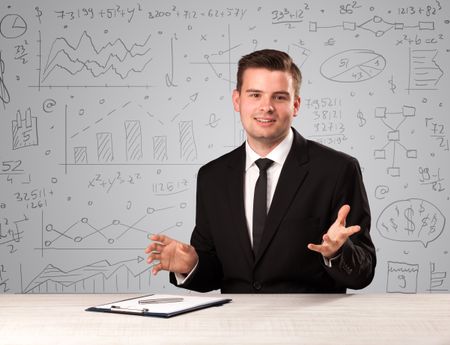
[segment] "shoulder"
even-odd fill
[[[329,164],[342,164],[344,165],[357,163],[357,159],[349,154],[332,148],[311,140],[307,140],[307,145],[309,154],[309,158],[313,161],[320,162],[324,164],[328,163]]]
[[[209,162],[204,165],[199,169],[198,176],[213,175],[220,173],[226,173],[230,169],[239,168],[243,168],[245,164],[245,145],[241,145],[235,149]]]
[[[298,157],[297,158],[300,162],[315,165],[334,167],[339,167],[351,165],[358,165],[357,159],[350,155],[327,146],[312,140],[307,139],[302,136],[296,131],[294,129],[294,139],[293,146],[291,150],[293,155]]]

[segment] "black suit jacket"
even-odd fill
[[[194,273],[182,287],[203,292],[219,289],[224,293],[242,293],[345,292],[346,288],[359,289],[365,287],[372,281],[376,260],[375,251],[369,232],[371,222],[368,202],[358,161],[352,157],[302,137],[296,130],[294,134],[293,145],[283,166],[268,215],[259,251],[255,256],[252,250],[245,218],[244,201],[245,144],[199,169],[197,185],[196,225],[190,241],[199,255],[199,263]],[[352,207],[346,225],[361,225],[361,231],[350,237],[341,249],[340,254],[330,268],[325,265],[321,255],[308,249],[307,243],[320,243],[323,235],[336,219],[339,208],[346,203]],[[171,282],[176,284],[175,276],[171,273]]]

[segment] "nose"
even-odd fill
[[[274,108],[272,104],[272,99],[269,97],[261,97],[260,107],[260,111],[263,113],[266,113],[271,114],[274,112]]]

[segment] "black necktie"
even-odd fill
[[[260,244],[264,228],[265,222],[267,215],[267,170],[273,162],[272,160],[266,158],[262,158],[255,161],[255,164],[259,167],[260,173],[255,186],[254,196],[253,211],[253,250],[255,254],[256,254]]]

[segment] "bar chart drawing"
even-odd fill
[[[138,161],[143,158],[142,143],[142,136],[141,125],[139,121],[134,120],[125,121],[126,141],[126,153],[127,161]]]
[[[194,134],[193,125],[193,121],[181,121],[179,124],[179,133],[180,153],[180,157],[182,161],[186,161],[190,162],[197,159],[197,151]]]
[[[23,117],[20,110],[17,111],[16,116],[16,120],[12,120],[12,136],[13,140],[12,147],[13,150],[19,149],[31,146],[35,146],[38,145],[38,136],[37,121],[37,117],[31,115],[31,108],[28,108]]]
[[[114,158],[113,149],[112,133],[102,132],[104,133],[98,133],[96,134],[97,142],[97,152],[98,162],[101,163],[105,163],[112,162]]]

